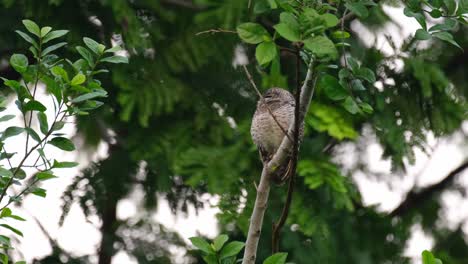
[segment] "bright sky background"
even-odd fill
[[[98,228],[100,224],[98,217],[91,219],[91,223],[85,221],[84,215],[78,205],[73,206],[63,226],[59,228],[58,223],[61,212],[61,195],[81,168],[85,168],[91,160],[95,160],[105,157],[107,152],[107,146],[103,143],[98,149],[97,153],[91,157],[81,156],[76,152],[64,152],[51,146],[47,152],[53,157],[60,157],[59,161],[80,161],[80,168],[56,170],[59,178],[47,181],[43,186],[48,191],[45,199],[34,196],[26,197],[22,209],[15,209],[16,213],[29,220],[24,223],[18,222],[14,223],[25,235],[17,249],[28,262],[35,258],[47,255],[52,251],[48,243],[38,243],[38,241],[47,241],[45,236],[33,219],[37,218],[51,238],[56,240],[65,250],[74,255],[96,254],[101,237]],[[456,135],[452,138],[435,140],[433,136],[428,135],[429,145],[435,149],[430,159],[420,151],[416,151],[416,164],[408,168],[408,175],[396,181],[389,185],[384,182],[371,180],[363,175],[354,175],[366,205],[378,204],[381,211],[388,211],[396,207],[402,201],[402,196],[415,184],[422,187],[439,181],[462,162],[468,155],[468,149],[462,135]],[[177,230],[188,242],[188,238],[199,233],[212,238],[217,235],[216,220],[215,216],[218,211],[215,207],[208,206],[196,216],[194,208],[189,208],[189,216],[180,215],[176,217],[171,212],[167,203],[164,199],[159,199],[157,211],[154,216],[155,220],[173,230]],[[468,216],[468,203],[459,194],[447,192],[442,197],[446,208],[447,225],[453,227]],[[401,9],[388,7],[384,10],[392,16],[396,16],[400,22],[400,28],[394,25],[390,25],[385,29],[386,33],[395,36],[405,37],[415,32],[419,27],[415,20],[402,15]],[[372,171],[390,173],[390,163],[381,159],[382,150],[379,145],[370,139],[365,156],[369,163]],[[431,247],[433,241],[423,233],[421,227],[415,226],[413,230],[413,236],[406,251],[407,255],[419,259],[421,251]],[[127,198],[118,203],[118,219],[125,219],[138,215],[139,207],[138,202],[142,197],[136,190]],[[361,31],[367,44],[372,45],[376,40],[377,47],[390,52],[384,38],[380,37],[376,39],[358,22],[353,22],[352,29]],[[16,164],[24,153],[24,149],[15,149],[16,146],[24,146],[24,136],[19,136],[7,140],[6,148],[10,152],[19,152],[13,160]],[[0,126],[22,125],[22,120],[13,103],[7,111],[1,114],[17,114],[17,118],[5,123],[0,123]],[[113,263],[124,264],[137,263],[120,251],[113,259]],[[69,125],[64,129],[69,136],[74,134],[73,125]],[[466,173],[459,179],[468,187],[468,174]],[[211,205],[216,205],[216,197],[203,197],[210,200]],[[468,134],[468,121],[463,126],[464,131]],[[464,230],[468,233],[468,223],[464,222]],[[177,252],[178,260],[184,252]],[[79,148],[79,142],[75,142]]]

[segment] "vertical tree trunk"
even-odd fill
[[[99,253],[99,259],[98,264],[110,264],[113,256],[115,252],[113,246],[115,239],[115,234],[117,225],[116,224],[117,219],[116,218],[116,211],[117,201],[107,201],[102,220],[101,232],[102,236]]]

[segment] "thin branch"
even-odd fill
[[[263,96],[259,90],[258,89],[253,79],[253,78],[245,65],[242,65],[245,73],[246,73],[247,77],[251,84],[254,89],[261,100],[263,100]],[[268,105],[265,104],[267,109],[269,113],[272,117],[276,123],[280,128],[284,135],[286,135],[288,139],[292,141],[291,137],[289,135],[286,130],[280,123],[277,119],[273,112]]]
[[[51,135],[53,131],[53,127],[57,121],[58,116],[57,114],[53,122],[50,129],[43,139],[34,146],[27,152],[26,151],[25,155],[16,168],[13,173],[13,176],[9,178],[8,182],[6,184],[2,189],[2,191],[0,195],[0,202],[1,202],[6,194],[8,188],[13,182],[14,177],[19,171],[24,163],[28,158],[33,151],[37,148]],[[11,204],[12,200],[10,199],[7,204],[2,209],[6,207],[10,204]],[[65,114],[61,117],[60,121],[62,121],[65,116]]]
[[[42,38],[39,38],[39,44],[37,64],[37,70],[35,78],[34,87],[32,96],[32,100],[35,100],[35,97],[39,80],[40,70],[42,51]],[[23,116],[25,124],[25,127],[30,128],[31,126],[34,110],[30,110],[30,117],[28,123],[26,127],[26,117],[27,113],[26,112]],[[25,153],[28,153],[29,134],[28,132],[26,136]]]
[[[345,21],[355,18],[357,16],[353,13],[349,13],[345,15],[343,15],[343,16],[339,21],[340,24],[343,25]]]
[[[273,223],[272,240],[272,252],[275,253],[279,251],[280,236],[280,232],[285,223],[287,218],[289,214],[289,210],[292,200],[292,195],[294,191],[294,187],[297,164],[298,159],[300,123],[300,96],[301,92],[300,77],[300,67],[301,63],[300,52],[300,48],[296,46],[296,87],[295,100],[296,102],[294,119],[295,117],[294,139],[291,172],[287,172],[290,176],[288,184],[288,188],[286,200],[280,217],[277,222],[278,223]]]
[[[448,174],[444,179],[439,182],[435,184],[425,188],[417,192],[413,191],[409,192],[404,201],[395,209],[389,215],[393,217],[396,216],[403,216],[416,206],[420,206],[422,202],[427,201],[429,197],[430,197],[435,193],[442,191],[452,183],[458,174],[459,174],[468,168],[468,159],[460,165],[455,169]]]
[[[194,35],[198,35],[196,36],[209,33],[213,34],[218,33],[232,33],[237,34],[237,32],[232,30],[228,30],[219,28],[217,29],[211,29],[204,31],[199,32]]]
[[[5,154],[5,156],[7,160],[10,167],[11,170],[13,168],[10,158],[8,157],[8,153],[5,148],[3,144],[2,148]]]
[[[256,254],[262,226],[264,215],[267,205],[271,182],[271,173],[282,164],[286,161],[289,152],[290,152],[293,142],[284,137],[280,146],[270,161],[264,165],[261,176],[260,183],[258,187],[255,203],[251,218],[242,264],[254,264],[256,259]],[[301,123],[303,115],[309,107],[314,91],[316,81],[316,77],[313,71],[313,60],[309,63],[305,80],[301,88],[300,105]],[[296,121],[292,118],[288,131],[288,135],[294,130]]]

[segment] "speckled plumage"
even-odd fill
[[[295,102],[293,95],[289,91],[278,88],[271,88],[264,93],[263,98],[258,101],[257,108],[253,117],[251,128],[251,134],[254,142],[257,146],[259,150],[261,158],[264,163],[269,161],[276,152],[280,145],[284,136],[283,132],[269,112],[267,106],[271,109],[277,120],[286,131],[288,130],[290,123],[294,116]],[[280,183],[289,175],[284,175],[287,171],[287,170],[290,159],[289,157],[283,166],[282,164],[275,172],[272,178],[275,182]],[[300,130],[301,138],[303,133],[303,126]]]

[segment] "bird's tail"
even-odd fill
[[[291,177],[294,172],[292,167],[293,163],[293,161],[291,157],[289,157],[289,161],[283,165],[281,166],[273,173],[272,178],[274,183],[278,185],[282,185],[283,184]]]

